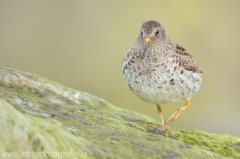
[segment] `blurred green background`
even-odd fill
[[[239,104],[240,76],[240,1],[236,0],[223,1],[213,0],[203,0],[199,1],[185,0],[181,1],[173,0],[169,1],[165,0],[150,1],[142,0],[135,1],[89,0],[43,0],[39,1],[27,0],[0,0],[0,65],[26,71],[45,76],[66,86],[101,97],[117,106],[142,113],[160,121],[159,115],[153,105],[147,104],[136,97],[128,88],[123,79],[121,66],[124,56],[134,43],[138,36],[141,24],[148,20],[156,20],[163,24],[170,39],[174,42],[186,48],[207,73],[203,75],[203,81],[199,92],[191,99],[192,106],[179,117],[171,126],[188,130],[196,129],[212,133],[234,135],[240,137],[240,108]],[[178,103],[163,105],[163,113],[166,120],[178,108],[183,106],[184,102]]]

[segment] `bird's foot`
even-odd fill
[[[172,134],[177,137],[181,136],[180,135],[170,130],[165,126],[161,128],[166,130],[164,131],[163,129],[164,133],[166,131]]]
[[[167,132],[166,131],[172,134],[177,137],[179,137],[179,134],[178,134],[174,132],[173,132],[166,127],[165,125],[163,126],[157,126],[150,122],[149,121],[148,127],[153,127],[160,128],[163,132]]]
[[[148,127],[157,127],[157,126],[150,122],[148,123]]]

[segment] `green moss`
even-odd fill
[[[185,131],[171,128],[181,136],[177,139],[169,138],[167,133],[162,132],[161,129],[147,127],[149,122],[156,124],[159,123],[152,118],[137,113],[115,107],[106,101],[95,96],[68,88],[39,76],[24,72],[7,68],[0,68],[0,125],[1,123],[0,136],[0,151],[43,151],[68,152],[72,150],[76,152],[86,152],[89,158],[178,158],[236,158],[240,156],[240,139],[232,136],[211,134],[199,131]]]
[[[194,130],[192,131],[184,131],[184,133],[182,133],[182,138],[181,138],[183,142],[188,144],[190,145],[197,146],[200,148],[204,149],[220,154],[220,156],[234,157],[238,157],[239,155],[239,153],[235,151],[235,148],[233,147],[237,147],[238,144],[236,143],[240,143],[240,139],[236,137],[225,135],[207,134],[204,132]],[[233,145],[236,144],[235,146]]]

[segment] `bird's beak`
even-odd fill
[[[151,42],[150,38],[146,38],[145,40],[143,53],[141,57],[141,59],[143,59],[145,55],[146,52],[151,45],[152,45],[152,40]]]

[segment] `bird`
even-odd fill
[[[190,108],[190,100],[197,91],[198,93],[202,79],[201,74],[206,72],[201,70],[199,64],[194,60],[193,56],[188,53],[188,51],[181,46],[172,42],[167,35],[164,26],[159,22],[152,20],[150,20],[145,22],[141,25],[140,32],[137,39],[125,56],[122,62],[122,72],[124,80],[131,91],[142,100],[148,103],[153,104],[156,106],[161,119],[162,129],[171,133],[178,137],[180,135],[166,128],[166,124],[174,121],[186,110]],[[182,108],[178,109],[165,121],[164,120],[161,105],[169,103],[181,102],[185,99],[186,103]],[[150,126],[155,127],[152,123]]]

